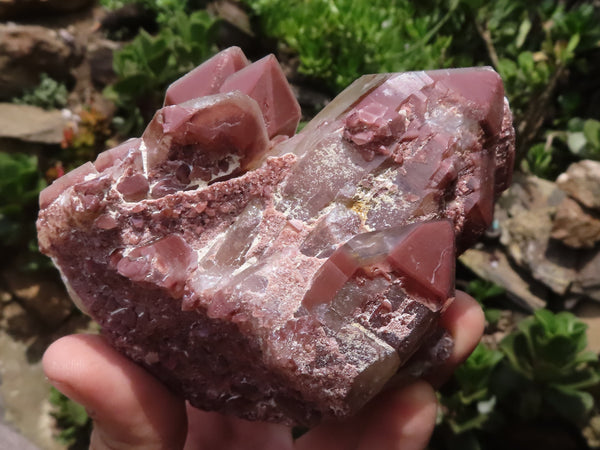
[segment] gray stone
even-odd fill
[[[508,255],[519,265],[529,271],[533,277],[547,286],[560,295],[564,295],[576,278],[577,255],[558,242],[549,240],[552,229],[552,222],[557,206],[564,199],[565,194],[552,183],[533,176],[521,176],[516,177],[515,182],[507,194],[500,199],[499,205],[504,211],[497,216],[502,230],[501,242],[506,246]]]
[[[116,80],[116,75],[113,69],[113,57],[114,51],[118,49],[118,45],[112,41],[106,40],[98,40],[89,44],[86,49],[87,59],[90,69],[90,76],[94,85],[102,87],[108,85]]]
[[[81,60],[81,52],[74,44],[72,40],[66,38],[66,34],[45,27],[34,26],[10,24],[0,24],[0,100],[9,100],[16,96],[21,95],[24,89],[30,89],[38,85],[41,73],[47,73],[51,78],[64,82],[73,81],[70,72]]]
[[[24,274],[17,271],[9,271],[4,273],[4,280],[14,298],[17,298],[24,307],[44,324],[49,330],[55,330],[63,323],[73,310],[72,303],[63,287],[54,281],[38,274]]]
[[[0,138],[9,138],[32,142],[50,144],[60,144],[63,138],[63,130],[67,125],[67,121],[60,110],[52,110],[48,111],[38,107],[27,105],[21,105],[9,103],[0,103]]]
[[[467,250],[459,259],[465,265],[481,278],[485,279],[505,288],[508,294],[521,306],[528,310],[532,311],[546,306],[545,299],[549,290],[521,271],[517,271],[510,262],[505,253],[499,248],[482,247]]]
[[[576,316],[588,326],[587,335],[587,349],[592,351],[595,353],[600,353],[600,306],[597,302],[585,301],[581,301],[576,307],[573,312]]]
[[[596,252],[593,256],[586,258],[582,258],[583,262],[580,272],[580,276],[578,282],[574,287],[574,289],[584,293],[591,298],[600,302],[600,252]]]
[[[17,340],[26,340],[36,334],[39,330],[39,324],[23,307],[20,303],[13,301],[3,307],[2,316],[0,320],[0,327],[6,331]]]
[[[590,212],[582,208],[554,183],[530,175],[516,174],[514,184],[499,199],[495,214],[501,234],[499,247],[470,250],[461,257],[462,262],[481,277],[504,287],[521,305],[531,309],[539,307],[550,291],[573,300],[588,298],[600,301],[600,254],[597,244],[588,248],[597,241],[595,227],[589,219],[594,219],[595,214],[582,217]],[[579,211],[575,219],[565,212],[565,207]],[[581,248],[574,248],[574,243]]]
[[[9,20],[34,17],[39,17],[49,13],[59,13],[70,12],[78,10],[93,4],[93,0],[0,0],[0,20]]]
[[[0,422],[0,450],[13,450],[17,449],[22,450],[39,450],[39,447],[32,444],[28,441],[21,435],[6,425]]]
[[[558,186],[583,205],[587,207],[600,210],[600,161],[584,160],[570,165],[566,172],[560,175],[557,179]]]
[[[551,237],[559,240],[569,247],[578,248],[593,248],[600,239],[600,219],[594,215],[589,213],[582,208],[579,203],[570,198],[565,198],[558,208],[554,219]]]
[[[41,360],[31,361],[29,357],[29,351],[30,341],[24,341],[16,339],[0,327],[0,386],[0,396],[3,410],[3,414],[0,418],[0,429],[4,423],[9,425],[9,429],[23,435],[25,439],[21,439],[12,432],[5,429],[0,432],[0,450],[29,450],[36,447],[26,445],[26,439],[46,450],[64,450],[64,445],[58,443],[53,436],[55,429],[55,422],[49,413],[51,406],[48,401],[50,384],[45,381]]]

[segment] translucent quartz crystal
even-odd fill
[[[510,182],[514,153],[514,132],[500,77],[489,67],[362,76],[335,99],[298,134],[294,135],[301,111],[276,61],[272,55],[250,64],[237,47],[223,51],[169,87],[163,108],[158,111],[141,138],[131,139],[57,180],[40,195],[39,247],[55,261],[77,305],[99,322],[110,343],[198,407],[252,419],[306,425],[353,414],[382,389],[418,376],[445,361],[453,341],[438,324],[439,315],[454,297],[454,263],[456,254],[471,245],[491,223],[494,200]]]
[[[405,291],[416,292],[425,298],[431,300],[431,310],[440,309],[452,295],[455,257],[454,244],[454,234],[452,222],[445,220],[430,222],[421,222],[358,235],[339,247],[320,268],[303,300],[303,307],[313,308],[317,305],[331,302],[337,293],[360,269],[373,275],[392,272],[404,278],[402,284]]]
[[[222,85],[227,78],[234,73],[242,69],[250,64],[243,52],[237,47],[231,47],[221,52],[170,85],[165,94],[164,106],[179,104],[191,99],[219,93]]]

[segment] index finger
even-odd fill
[[[471,353],[477,345],[483,334],[485,322],[483,311],[478,302],[468,294],[462,291],[456,291],[456,295],[455,299],[442,315],[440,321],[440,325],[448,331],[452,337],[454,342],[454,346],[451,354],[447,361],[438,369],[433,373],[425,378],[435,387],[439,387],[450,377],[453,372]]]

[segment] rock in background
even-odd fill
[[[93,0],[2,0],[0,3],[0,21],[40,17],[49,14],[56,14],[76,11],[94,4]]]
[[[67,126],[68,122],[67,117],[59,110],[45,110],[39,107],[28,105],[20,105],[12,103],[0,103],[0,139],[14,139],[22,141],[56,145],[60,144],[63,138],[63,129]]]
[[[74,80],[71,70],[82,61],[82,51],[74,42],[71,35],[65,31],[59,31],[39,26],[9,23],[0,25],[0,100],[9,100],[19,95],[26,89],[31,89],[39,83],[41,74],[45,73],[55,80],[69,84],[73,84]]]
[[[588,160],[572,164],[554,183],[531,175],[518,174],[511,188],[503,194],[496,207],[496,227],[500,234],[499,240],[493,245],[469,250],[461,258],[462,262],[481,277],[500,285],[520,304],[527,309],[532,310],[545,306],[549,297],[553,294],[562,298],[567,308],[575,306],[578,302],[589,300],[600,302],[600,163]]]
[[[81,126],[81,113],[93,107],[109,120],[112,111],[100,91],[112,78],[112,53],[120,44],[106,40],[97,29],[101,9],[92,7],[95,2],[88,0],[0,0],[0,152],[36,155],[39,160],[49,164],[63,151],[73,151],[60,148],[67,131]],[[53,438],[57,431],[49,398],[50,385],[46,382],[41,365],[41,356],[49,344],[60,336],[87,329],[88,320],[75,310],[56,274],[41,270],[25,273],[20,266],[19,253],[24,249],[12,247],[1,263],[0,280],[0,450],[27,449],[64,450],[65,446]],[[14,99],[39,86],[42,74],[46,74],[55,81],[66,85],[69,92],[66,109],[45,109],[35,106],[11,103]]]

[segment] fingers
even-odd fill
[[[389,395],[383,396],[376,402],[377,413],[371,416],[369,426],[360,440],[359,450],[365,449],[382,450],[386,449],[419,450],[424,449],[429,441],[434,429],[437,410],[437,399],[433,388],[427,382],[419,381],[399,391],[391,391]]]
[[[44,355],[43,365],[50,382],[66,395],[85,406],[95,422],[91,448],[98,450],[109,449],[183,449],[187,425],[185,405],[152,376],[108,346],[100,336],[78,335],[63,338],[53,344]],[[426,446],[434,427],[437,403],[432,387],[423,380],[399,390],[388,391],[373,401],[356,417],[345,423],[323,424],[296,441],[298,448],[314,450],[324,449],[331,450],[352,448],[387,449],[399,448],[403,450],[420,449]],[[463,292],[457,292],[455,300],[443,314],[441,324],[454,338],[454,349],[448,361],[428,379],[435,387],[443,383],[452,372],[473,350],[483,333],[484,321],[483,313],[476,301]],[[222,434],[250,436],[253,426],[237,419],[230,423],[219,418],[218,425],[229,424]],[[272,438],[276,436],[284,449],[291,443],[285,429],[264,430]],[[207,413],[198,412],[203,416],[189,423],[201,426],[210,422]],[[186,448],[195,448],[191,440]]]
[[[281,425],[263,422],[252,422],[231,416],[225,416],[217,413],[203,411],[188,405],[188,438],[186,442],[185,450],[228,449],[292,450],[293,442],[289,427]]]
[[[375,450],[389,450],[393,449],[410,450],[420,450],[426,447],[434,428],[437,408],[437,402],[435,394],[431,386],[427,382],[419,381],[397,391],[390,391],[376,399],[360,412],[358,416],[343,424],[327,424],[319,426],[296,441],[300,450],[346,450],[351,448]]]
[[[107,345],[101,336],[87,335],[66,336],[52,344],[45,353],[43,360],[44,371],[52,384],[63,393],[86,408],[94,421],[91,448],[96,450],[141,449],[174,449],[183,448],[186,432],[186,418],[184,402],[176,397],[159,382],[145,371]]]
[[[442,315],[440,324],[450,333],[454,341],[454,345],[452,353],[448,360],[430,376],[425,378],[437,388],[448,379],[457,366],[461,364],[472,352],[481,338],[484,330],[485,321],[483,312],[481,307],[476,300],[464,292],[460,291],[456,291],[456,297],[454,301]]]

